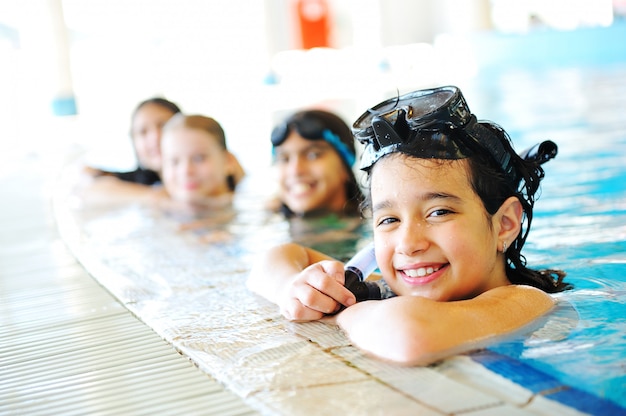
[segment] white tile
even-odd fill
[[[263,391],[254,397],[266,403],[278,414],[294,416],[299,415],[333,416],[340,415],[351,416],[374,415],[397,416],[441,416],[442,413],[429,408],[407,397],[399,392],[371,380],[359,382],[316,386],[304,389],[282,391],[272,394]]]
[[[442,362],[437,368],[439,372],[449,378],[499,398],[504,402],[519,406],[521,406],[529,402],[534,394],[531,391],[493,372],[466,356],[455,356]]]

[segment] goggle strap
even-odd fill
[[[500,167],[507,178],[512,181],[515,181],[516,176],[513,165],[511,162],[511,153],[505,149],[500,139],[489,130],[478,122],[473,114],[472,118],[465,128],[465,130],[469,136],[474,138],[483,148],[489,152],[493,159]]]
[[[329,129],[324,129],[322,133],[322,138],[334,148],[340,156],[342,160],[346,163],[348,167],[352,167],[354,165],[356,157],[355,156],[345,143],[340,140],[339,136],[335,134]]]
[[[377,151],[384,147],[405,142],[401,137],[407,137],[410,130],[410,128],[406,119],[406,111],[403,109],[399,109],[397,115],[395,122],[393,125],[385,118],[381,116],[375,116],[372,120],[372,127],[375,137],[374,146]]]

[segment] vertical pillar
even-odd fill
[[[464,34],[477,31],[488,30],[493,28],[491,16],[491,6],[489,0],[465,0],[461,2],[457,0],[430,0],[436,12],[438,31],[439,33]]]
[[[53,96],[51,102],[53,114],[58,116],[71,115],[77,114],[77,108],[73,88],[70,60],[70,48],[68,35],[63,12],[62,0],[45,0],[48,8],[49,14],[51,33],[50,32],[52,52],[51,56],[52,60],[50,70],[55,74],[52,78],[53,85],[52,88]]]

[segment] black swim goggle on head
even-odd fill
[[[329,143],[337,152],[349,168],[353,165],[356,157],[354,151],[349,148],[340,138],[338,134],[329,129],[323,121],[315,117],[308,115],[296,115],[286,122],[280,124],[273,129],[271,136],[272,147],[280,146],[286,139],[291,131],[294,130],[302,137],[308,140],[323,140]]]
[[[364,113],[353,125],[353,135],[365,146],[362,157],[360,169],[367,170],[382,157],[390,153],[399,152],[422,158],[449,159],[453,160],[467,158],[479,152],[488,152],[510,182],[516,182],[518,178],[514,165],[514,159],[520,157],[542,163],[554,157],[557,151],[556,144],[550,141],[543,142],[519,155],[515,154],[511,146],[505,146],[504,140],[509,140],[503,132],[503,138],[490,129],[480,124],[470,110],[460,90],[452,85],[431,89],[421,90],[402,95],[382,102]]]

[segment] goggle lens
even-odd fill
[[[355,154],[345,143],[341,141],[340,137],[329,129],[322,121],[312,117],[297,117],[289,122],[281,124],[274,128],[271,135],[271,140],[273,147],[280,146],[286,139],[292,128],[302,137],[308,140],[323,140],[329,143],[337,152],[349,168],[355,163]]]
[[[449,124],[453,126],[462,127],[470,120],[471,114],[462,94],[458,88],[450,86],[433,89],[417,91],[384,101],[369,110],[356,121],[353,126],[353,133],[358,140],[365,144],[370,141],[374,132],[374,119],[381,117],[393,125],[405,122],[410,130],[426,129],[431,124]]]
[[[309,140],[322,138],[325,127],[323,123],[316,119],[310,117],[306,118],[302,117],[291,121],[290,123],[283,123],[274,128],[271,135],[271,141],[273,146],[279,146],[286,140],[291,128],[294,128],[298,133],[302,137]]]

